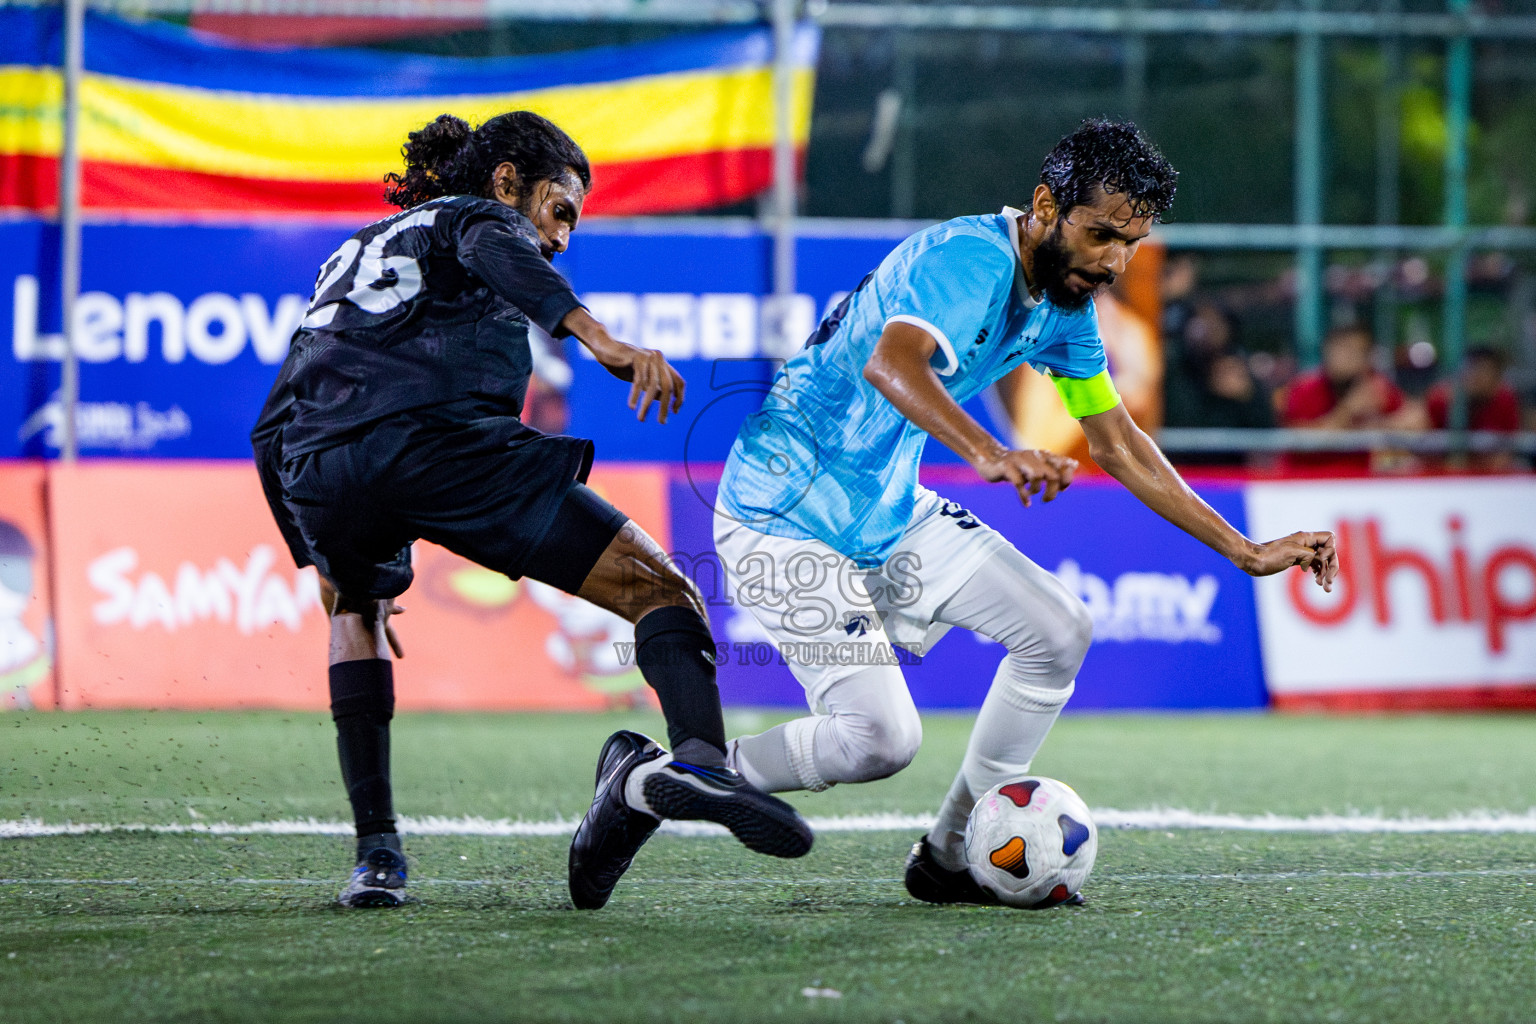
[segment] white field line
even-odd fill
[[[1268,832],[1335,833],[1509,833],[1536,834],[1536,809],[1520,813],[1479,810],[1439,818],[1353,814],[1322,814],[1303,817],[1271,814],[1249,815],[1206,813],[1172,809],[1157,809],[1122,811],[1106,809],[1094,812],[1096,823],[1105,828],[1160,830],[1165,829],[1202,829]]]
[[[1196,829],[1264,832],[1381,834],[1451,833],[1536,834],[1536,810],[1520,813],[1478,811],[1438,818],[1354,814],[1305,816],[1217,814],[1174,809],[1119,810],[1101,809],[1094,812],[1100,828],[1148,830]],[[0,822],[0,839],[112,833],[232,835],[352,835],[352,826],[344,822],[296,819],[244,823],[210,822],[116,824],[80,822],[49,823],[29,818]],[[565,836],[574,832],[576,821],[558,819],[539,821],[431,816],[399,819],[401,830],[410,835],[513,837]],[[812,818],[809,825],[818,833],[904,831],[924,831],[932,825],[932,816],[891,813]],[[726,836],[724,828],[709,823],[669,821],[662,826],[665,833],[687,837]]]
[[[1254,883],[1319,880],[1443,880],[1485,878],[1536,878],[1536,868],[1487,868],[1481,869],[1424,870],[1325,870],[1218,873],[1135,873],[1119,875],[1106,871],[1094,876],[1096,886],[1112,883]],[[160,887],[333,887],[341,883],[338,879],[236,877],[191,879],[129,878],[105,879],[57,878],[0,878],[0,887],[103,886],[155,888]],[[902,885],[901,878],[817,877],[793,878],[626,878],[624,886],[774,887],[801,886]],[[564,890],[568,879],[520,877],[485,879],[413,878],[409,884],[414,888],[433,886],[452,888],[489,888],[511,886],[543,885]]]

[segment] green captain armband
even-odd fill
[[[1075,418],[1080,419],[1110,410],[1120,403],[1121,399],[1108,372],[1104,371],[1091,378],[1081,379],[1049,375],[1070,414]]]

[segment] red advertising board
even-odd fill
[[[296,570],[267,511],[253,467],[236,463],[100,463],[54,468],[49,476],[63,657],[61,699],[66,708],[142,707],[171,708],[271,707],[318,710],[327,706],[327,626],[314,569]],[[396,623],[407,653],[396,672],[399,707],[426,710],[590,709],[649,699],[634,668],[619,663],[612,643],[633,638],[627,623],[547,587],[491,573],[423,542],[415,547],[416,583],[400,600],[408,610]],[[592,483],[665,545],[668,539],[665,476],[657,470],[642,467],[595,470]]]
[[[1247,487],[1247,513],[1252,536],[1278,536],[1304,523],[1337,532],[1342,572],[1332,595],[1311,586],[1307,573],[1293,572],[1255,582],[1266,679],[1275,706],[1298,709],[1536,707],[1536,481],[1528,477],[1440,478],[1417,480],[1355,480],[1253,483]]]
[[[45,471],[41,463],[0,463],[0,708],[52,708],[55,704],[55,630],[51,620],[50,567],[45,494]]]

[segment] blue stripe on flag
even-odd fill
[[[518,92],[681,72],[718,70],[767,65],[772,61],[772,31],[763,27],[735,28],[676,36],[658,42],[546,55],[493,58],[458,58],[346,49],[261,49],[237,45],[172,24],[136,23],[92,13],[87,15],[86,69],[108,75],[198,88],[275,95],[357,97],[452,96]],[[0,64],[43,66],[60,64],[61,13],[57,8],[0,8]],[[796,58],[800,65],[814,64],[820,34],[814,25],[805,24],[796,32]]]

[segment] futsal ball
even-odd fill
[[[1056,906],[1077,893],[1090,874],[1096,855],[1097,831],[1085,803],[1067,784],[1045,777],[1024,777],[995,786],[978,800],[969,817],[965,833],[965,848],[970,872],[978,884],[1007,906],[1042,910]]]

